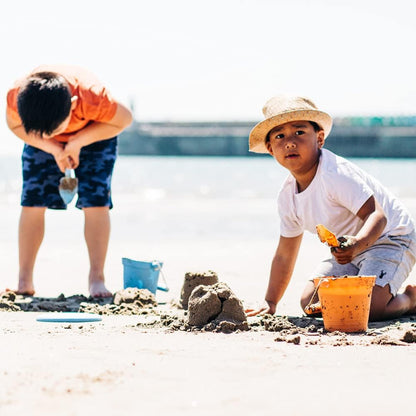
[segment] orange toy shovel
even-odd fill
[[[326,243],[329,247],[338,247],[341,245],[340,244],[335,235],[330,231],[323,225],[319,223],[316,227],[317,233],[319,238],[322,243]]]

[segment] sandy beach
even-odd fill
[[[133,314],[102,314],[100,323],[49,323],[36,321],[39,314],[70,304],[74,307],[91,304],[86,288],[88,263],[82,237],[83,215],[72,207],[66,212],[48,212],[46,235],[37,261],[34,298],[23,300],[18,298],[11,303],[21,307],[25,301],[27,311],[14,311],[6,307],[0,314],[0,386],[0,415],[79,415],[91,412],[102,415],[139,414],[167,412],[172,415],[224,415],[229,414],[262,415],[274,412],[287,415],[369,415],[412,414],[413,384],[408,381],[416,365],[416,320],[412,317],[381,323],[371,323],[365,334],[326,333],[321,320],[306,320],[299,306],[298,299],[305,282],[316,262],[328,250],[314,236],[305,235],[293,279],[274,319],[252,318],[247,321],[248,328],[227,333],[186,326],[186,317],[178,305],[185,272],[215,270],[219,280],[229,286],[245,307],[252,307],[262,300],[267,282],[270,262],[277,243],[276,230],[277,216],[274,198],[241,198],[236,211],[236,202],[225,198],[144,198],[138,194],[120,192],[112,217],[113,228],[106,270],[108,286],[114,293],[123,289],[122,257],[144,260],[158,259],[164,263],[163,272],[170,288],[168,293],[158,292],[156,298],[159,305],[151,307],[150,312]],[[1,200],[1,209],[7,221],[1,222],[0,249],[2,269],[2,287],[14,288],[17,272],[17,249],[18,193],[10,193]],[[414,216],[416,211],[413,198],[405,201]],[[414,270],[408,282],[416,283]]]
[[[367,334],[324,333],[320,331],[305,334],[300,329],[282,337],[283,330],[266,330],[253,324],[258,318],[249,319],[251,330],[226,334],[214,332],[175,330],[169,327],[144,327],[143,316],[110,315],[95,323],[45,323],[36,321],[37,312],[1,312],[1,350],[2,359],[0,370],[0,406],[2,415],[39,415],[52,413],[62,415],[78,415],[90,412],[107,415],[151,412],[155,414],[234,414],[265,414],[276,412],[290,415],[369,414],[388,415],[401,413],[411,414],[413,385],[408,380],[415,366],[416,344],[403,341],[404,334],[416,331],[413,319],[371,325]],[[376,396],[377,391],[387,388],[393,396],[382,398]],[[297,317],[294,322],[301,323]]]

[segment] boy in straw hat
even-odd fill
[[[257,310],[248,310],[248,315],[263,313],[274,314],[278,303],[284,294],[292,275],[304,230],[315,233],[317,224],[323,224],[336,234],[344,244],[331,250],[331,256],[320,264],[312,277],[352,275],[377,275],[370,308],[370,320],[380,320],[394,318],[407,313],[416,313],[416,286],[408,285],[403,293],[398,294],[399,289],[408,276],[415,262],[416,254],[416,242],[415,225],[409,214],[400,202],[375,179],[350,162],[323,148],[326,139],[332,127],[332,118],[326,113],[319,110],[311,100],[301,97],[276,96],[270,99],[263,108],[265,120],[257,124],[250,133],[249,144],[250,151],[271,154],[290,174],[282,186],[278,198],[280,221],[280,240],[272,264],[264,305]],[[315,290],[312,280],[307,283],[301,298],[301,308],[305,308],[312,300]]]

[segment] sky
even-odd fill
[[[296,94],[310,97],[322,109],[335,116],[362,115],[416,115],[416,26],[414,22],[416,7],[414,0],[244,0],[70,0],[14,0],[0,3],[0,39],[1,63],[0,94],[4,97],[13,82],[40,64],[52,63],[81,65],[95,72],[117,98],[129,105],[134,104],[134,115],[138,121],[250,120],[257,121],[262,119],[261,107],[271,97],[280,93]],[[4,121],[0,126],[0,134],[8,136]],[[3,98],[0,108],[4,115],[5,102]]]

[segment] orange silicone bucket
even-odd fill
[[[325,330],[330,331],[355,332],[365,332],[368,328],[368,324],[371,300],[372,290],[375,284],[376,276],[329,276],[314,279],[315,286],[318,286],[318,294],[322,309],[322,314]]]

